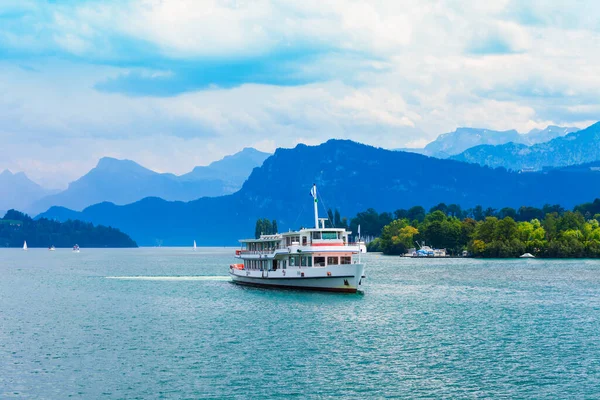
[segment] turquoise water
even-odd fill
[[[277,291],[239,287],[227,281],[226,274],[233,249],[169,249],[83,250],[79,255],[60,248],[54,253],[35,249],[28,252],[0,249],[0,398],[295,398],[474,397],[597,398],[600,392],[600,262],[583,260],[561,261],[533,260],[421,260],[392,258],[368,253],[364,295]]]

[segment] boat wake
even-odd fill
[[[227,276],[107,276],[106,279],[129,280],[159,281],[229,281],[231,277]]]

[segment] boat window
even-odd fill
[[[322,235],[322,239],[329,240],[335,239],[334,240],[338,238],[337,233],[338,232],[323,232]]]
[[[304,236],[302,238],[302,245],[305,246],[307,245],[307,238],[308,237]]]
[[[290,256],[289,259],[289,265],[292,266],[300,266],[300,257],[298,256]]]
[[[317,240],[321,239],[321,232],[312,232],[312,239],[315,240],[315,239]]]
[[[301,259],[301,266],[307,266],[307,258],[306,256],[302,256]]]
[[[312,267],[312,257],[310,256],[307,257],[308,265],[310,267]]]
[[[338,257],[327,257],[327,265],[337,265],[338,263]]]
[[[286,269],[287,265],[287,261],[286,260],[282,260],[281,262],[282,264],[282,268],[285,269]]]
[[[351,264],[351,257],[349,256],[344,256],[340,257],[340,264]]]
[[[325,257],[319,257],[315,256],[314,259],[314,265],[315,267],[318,266],[322,267],[325,266]]]

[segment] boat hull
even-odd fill
[[[270,271],[230,269],[230,275],[233,282],[242,285],[267,288],[290,289],[321,291],[355,293],[361,290],[364,268],[364,264],[352,264],[345,266],[340,266],[321,268],[289,268],[285,270]]]

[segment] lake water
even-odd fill
[[[383,398],[387,397],[424,398],[528,397],[541,398],[597,398],[600,394],[600,262],[587,260],[417,260],[368,254],[364,295],[278,291],[239,287],[227,281],[228,265],[234,261],[231,249],[135,249],[113,250],[84,249],[78,254],[60,248],[56,251],[0,249],[0,398],[280,398]]]

